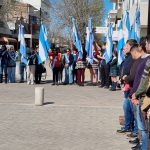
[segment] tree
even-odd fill
[[[16,1],[17,0],[2,0],[1,4],[0,5],[0,18],[6,17],[5,16],[5,15],[12,11],[14,8]]]
[[[83,42],[85,38],[86,33],[86,29],[89,16],[90,17],[92,17],[92,22],[94,26],[99,25],[103,15],[103,1],[101,0],[58,0],[52,3],[53,13],[51,13],[52,17],[51,19],[55,25],[56,23],[57,25],[57,27],[63,29],[61,30],[69,31],[70,35],[71,33],[71,25],[72,27],[71,21],[71,17],[74,17],[76,20],[78,28],[82,41]],[[56,29],[56,24],[55,27]],[[50,0],[52,1],[54,0]]]

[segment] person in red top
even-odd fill
[[[53,81],[52,85],[59,85],[58,82],[58,74],[61,68],[61,55],[59,53],[59,48],[56,48],[56,50],[54,50],[50,53],[49,58],[50,56],[50,61],[53,73]]]
[[[87,67],[86,58],[87,53],[86,52],[84,48],[83,50],[83,58],[82,59],[78,58],[80,57],[78,56],[76,64],[77,74],[77,84],[80,86],[84,86],[85,74],[85,68]]]

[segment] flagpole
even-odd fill
[[[42,18],[42,11],[40,6],[40,24],[41,26]]]
[[[150,35],[150,2],[147,3],[149,3],[148,6],[148,24],[147,35]]]

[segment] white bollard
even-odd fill
[[[38,106],[42,106],[44,102],[44,87],[35,87],[35,105]]]

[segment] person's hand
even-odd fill
[[[150,108],[147,112],[147,118],[150,118]]]
[[[69,64],[65,64],[65,67],[68,68],[69,66]]]
[[[136,99],[135,93],[133,94],[132,95],[132,99]]]
[[[125,74],[122,78],[124,81],[127,76],[128,75],[126,75]]]
[[[135,105],[139,105],[139,100],[137,99],[132,99],[132,103]]]

